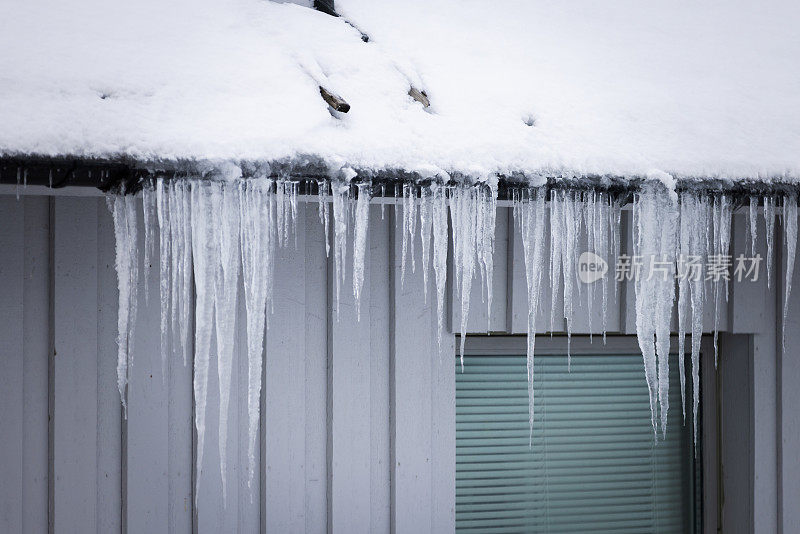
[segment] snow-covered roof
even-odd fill
[[[127,157],[143,161],[188,159],[270,161],[309,155],[363,169],[442,170],[474,175],[523,172],[529,176],[585,175],[644,176],[660,170],[676,177],[800,179],[800,3],[787,0],[763,3],[740,0],[722,2],[617,0],[598,1],[336,0],[339,19],[300,5],[257,0],[87,0],[5,0],[0,14],[0,155]],[[348,114],[332,114],[320,96],[319,85],[340,96],[352,106]],[[427,93],[432,104],[426,109],[407,94],[412,86]],[[370,36],[368,43],[348,21]]]

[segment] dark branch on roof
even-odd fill
[[[339,17],[335,10],[334,0],[314,0],[313,6],[316,10],[332,16]]]
[[[319,86],[320,93],[322,97],[329,106],[335,111],[343,113],[347,113],[350,109],[350,105],[343,99],[337,95],[330,92],[323,87]]]
[[[421,91],[416,88],[412,86],[411,87],[408,92],[408,95],[418,102],[422,104],[424,108],[428,108],[430,105],[430,101],[425,91]]]
[[[313,6],[316,10],[334,17],[341,17],[339,13],[336,12],[335,7],[334,0],[314,0]],[[369,42],[369,36],[362,31],[352,23],[344,19],[342,20],[359,32],[363,42]]]

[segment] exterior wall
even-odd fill
[[[49,525],[56,532],[260,531],[273,532],[446,532],[454,530],[455,468],[454,378],[450,364],[460,323],[458,306],[448,307],[449,329],[439,350],[436,337],[435,285],[430,276],[426,298],[421,268],[400,277],[401,240],[393,209],[370,208],[369,254],[359,322],[353,301],[349,268],[337,313],[333,263],[325,255],[325,236],[314,205],[301,204],[296,247],[286,248],[276,265],[275,306],[267,332],[257,477],[251,497],[247,482],[246,403],[246,371],[244,330],[236,341],[227,455],[227,500],[222,500],[217,429],[216,374],[212,369],[204,462],[200,473],[195,472],[191,366],[184,367],[179,356],[170,359],[168,379],[162,382],[159,340],[157,257],[148,271],[148,302],[141,287],[127,420],[122,417],[116,385],[116,285],[113,226],[102,197],[0,196],[0,481],[0,532],[42,532]],[[720,525],[726,532],[800,532],[800,465],[794,452],[800,444],[800,365],[794,348],[800,344],[800,276],[796,273],[784,351],[781,347],[782,276],[776,276],[777,289],[767,290],[764,282],[733,284],[729,304],[722,309],[720,371],[705,357],[704,422],[707,469],[705,484],[708,532]],[[509,210],[501,207],[498,219],[492,310],[481,299],[480,281],[474,282],[468,331],[525,334],[527,313],[526,288],[521,242]],[[608,330],[624,334],[635,334],[633,287],[626,283],[610,294]],[[591,312],[579,307],[575,333],[599,333],[603,319],[599,304]],[[733,246],[743,251],[746,238],[744,215],[735,215]],[[623,213],[623,250],[631,251],[630,212]],[[548,331],[550,318],[545,304],[537,322]],[[194,496],[194,481],[200,475],[200,492]],[[705,324],[710,331],[714,322],[710,310]],[[236,322],[244,325],[243,303]],[[542,302],[551,302],[548,286]]]
[[[454,529],[455,455],[454,380],[449,359],[455,350],[453,335],[447,336],[437,357],[435,302],[432,281],[425,301],[421,269],[407,274],[403,285],[399,278],[400,243],[395,243],[393,211],[372,207],[369,258],[359,322],[352,297],[350,272],[342,290],[338,318],[334,307],[333,264],[325,255],[325,237],[314,205],[301,204],[296,247],[285,248],[276,264],[275,307],[267,330],[258,476],[252,500],[247,483],[246,399],[246,370],[244,329],[237,338],[227,454],[227,501],[222,500],[215,394],[218,384],[212,363],[206,445],[199,492],[194,503],[194,437],[191,366],[184,367],[178,355],[170,359],[167,383],[161,379],[157,257],[148,272],[148,301],[141,288],[126,420],[122,416],[116,384],[117,296],[112,222],[103,198],[0,196],[0,379],[0,532],[44,532],[50,526],[55,532],[232,532],[442,532]],[[242,298],[237,323],[245,325]]]

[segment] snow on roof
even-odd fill
[[[79,2],[6,0],[0,12],[0,155],[130,157],[141,160],[212,159],[270,161],[309,155],[359,168],[416,170],[436,168],[479,176],[488,174],[645,176],[659,170],[680,178],[800,178],[800,4],[787,0],[769,3],[617,0],[613,2],[576,1],[336,0],[341,19],[302,6],[259,0],[83,0]],[[319,94],[319,85],[340,96],[352,106],[347,114],[332,114]],[[407,94],[412,86],[430,96],[428,110]],[[371,38],[366,44],[346,18]]]

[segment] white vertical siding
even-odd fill
[[[800,268],[795,264],[787,321],[779,331],[777,342],[778,352],[777,373],[778,377],[777,392],[778,431],[777,436],[779,461],[778,466],[778,515],[780,532],[787,534],[791,532],[800,532],[800,456],[800,374],[800,286]],[[787,260],[784,247],[779,245],[778,266],[775,271],[780,282],[776,285],[780,292],[777,299],[780,304],[777,312],[782,317],[785,300],[785,287],[783,283]],[[785,227],[781,227],[780,232],[776,232],[776,243],[784,238]]]
[[[330,497],[329,528],[334,533],[369,533],[371,524],[370,495],[371,469],[371,451],[370,404],[382,400],[371,398],[370,368],[371,354],[370,348],[371,278],[384,273],[372,273],[371,264],[366,263],[361,305],[361,316],[358,320],[352,288],[352,270],[349,265],[353,257],[352,238],[347,246],[345,274],[341,289],[337,289],[338,282],[331,266],[328,282],[330,303],[328,316],[330,373],[329,379],[330,443],[329,456]]]
[[[127,500],[122,499],[124,481],[127,474],[124,469],[123,452],[126,448],[124,442],[128,432],[123,429],[122,414],[116,380],[116,345],[118,296],[115,263],[115,242],[112,219],[103,199],[84,199],[82,208],[87,210],[94,209],[97,214],[97,228],[98,250],[96,258],[97,264],[97,407],[97,484],[98,532],[116,532],[124,525],[123,512],[127,507]],[[57,229],[53,227],[54,244],[60,239]],[[61,199],[54,199],[55,206]]]
[[[418,495],[429,495],[432,482],[432,407],[431,357],[430,342],[436,331],[436,324],[432,314],[435,303],[430,294],[427,302],[419,302],[424,289],[422,269],[406,269],[404,281],[401,275],[402,250],[401,239],[395,239],[393,245],[392,269],[393,273],[392,287],[395,305],[391,330],[393,335],[392,382],[392,449],[393,453],[392,474],[392,510],[394,531],[399,534],[432,532],[432,499],[420,500]],[[419,236],[415,236],[413,246],[418,247]],[[398,208],[398,219],[401,212]]]
[[[290,244],[286,249],[281,249],[275,262],[274,313],[268,313],[266,344],[264,393],[265,397],[264,425],[265,461],[264,470],[265,524],[267,532],[302,532],[305,528],[305,446],[306,386],[305,345],[306,291],[305,262],[306,256],[305,231],[307,219],[300,208],[296,231],[297,246]]]
[[[98,506],[97,476],[98,350],[97,311],[98,219],[97,199],[86,201],[82,199],[64,198],[56,201],[54,219],[54,314],[57,319],[54,325],[53,426],[54,526],[58,532],[97,532]]]
[[[216,362],[212,355],[207,442],[199,495],[194,496],[192,368],[183,366],[181,355],[170,355],[166,383],[161,377],[157,266],[143,269],[129,390],[129,417],[123,420],[116,385],[117,298],[113,228],[103,198],[22,198],[0,195],[0,427],[0,532],[43,532],[50,523],[54,532],[246,532],[445,532],[454,531],[455,464],[454,335],[449,328],[439,348],[436,337],[436,302],[433,276],[424,298],[419,235],[415,240],[417,268],[400,281],[401,242],[394,210],[372,206],[360,321],[352,297],[352,243],[337,317],[333,261],[325,256],[325,233],[318,221],[315,204],[300,203],[297,237],[276,262],[275,301],[266,335],[261,424],[253,500],[247,484],[246,369],[243,302],[238,309],[227,457],[227,501],[222,500],[219,464]],[[744,506],[735,517],[750,514],[758,531],[797,530],[798,471],[796,455],[800,432],[797,411],[800,373],[795,351],[800,313],[800,274],[796,273],[785,354],[781,352],[779,325],[783,301],[761,283],[732,284],[731,301],[722,309],[721,328],[752,337],[744,349],[739,336],[722,339],[735,345],[737,369],[747,367],[751,434],[745,453],[731,439],[726,458],[749,458],[754,475],[746,504],[725,500],[725,506]],[[473,285],[469,332],[526,332],[527,296],[521,241],[508,207],[498,212],[492,310],[484,303],[478,278]],[[609,331],[635,332],[632,285],[621,283],[617,301],[609,294]],[[545,287],[538,330],[550,329],[550,287]],[[745,227],[743,216],[735,216],[733,242],[741,250]],[[631,252],[630,212],[623,213],[623,251]],[[575,332],[589,332],[585,308],[576,307]],[[459,325],[459,310],[448,305],[448,326]],[[598,300],[590,330],[600,332]],[[706,330],[710,330],[713,306],[707,306]],[[150,302],[144,303],[143,284],[149,283]],[[713,406],[706,404],[705,418],[714,418]],[[713,362],[703,369],[713,377]],[[706,438],[717,439],[709,426]]]
[[[22,325],[23,341],[22,384],[23,388],[22,429],[22,461],[19,465],[24,473],[22,483],[22,532],[43,532],[47,529],[48,420],[48,372],[50,348],[49,315],[50,299],[49,276],[49,201],[45,198],[28,199],[24,200],[24,265]]]
[[[392,299],[390,278],[391,274],[392,241],[391,237],[393,217],[385,212],[382,218],[379,207],[373,206],[370,211],[367,260],[370,276],[364,283],[369,285],[369,302],[363,302],[361,306],[368,306],[370,336],[369,345],[369,370],[370,392],[369,414],[370,432],[370,533],[390,533],[390,472],[391,468],[390,447],[390,362],[391,358],[390,335],[391,306]]]
[[[11,216],[0,232],[0,247],[5,253],[0,268],[0,343],[2,358],[0,362],[0,423],[4,430],[0,435],[0,449],[5,453],[0,462],[0,477],[4,481],[0,490],[0,524],[7,530],[22,529],[23,521],[22,493],[23,481],[24,420],[23,407],[23,331],[22,324],[24,265],[24,207],[22,203],[13,204],[13,198],[3,198],[1,207]]]
[[[325,232],[312,206],[306,205],[304,209],[305,213],[305,313],[302,324],[294,325],[295,331],[304,330],[305,344],[305,415],[304,419],[305,437],[305,474],[304,531],[311,534],[326,532],[328,483],[327,476],[327,435],[328,419],[327,396],[328,364],[326,311],[328,307],[327,282],[328,274],[325,250]]]
[[[143,292],[139,300],[132,349],[132,364],[129,369],[128,404],[128,416],[124,423],[124,474],[127,493],[125,512],[126,525],[129,532],[154,532],[169,522],[169,489],[165,474],[169,472],[169,438],[168,381],[162,375],[161,359],[158,266],[157,262],[154,269],[150,264],[140,267],[140,290],[147,286],[148,298],[146,302]],[[105,284],[97,284],[111,296],[110,309],[116,310],[116,273],[112,262],[114,246],[113,222],[106,208],[100,222],[101,232],[109,235],[105,258],[106,274]],[[116,379],[116,368],[113,357],[106,356],[99,359],[108,369],[103,382],[113,383]],[[142,251],[144,230],[140,216],[138,234]],[[106,355],[115,354],[116,344],[109,344]],[[119,396],[115,388],[111,388],[112,395]],[[115,331],[116,325],[111,323],[111,332]]]

